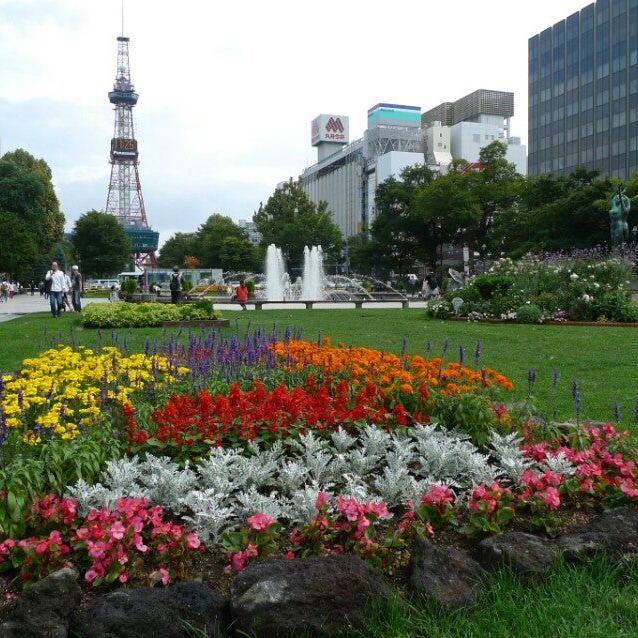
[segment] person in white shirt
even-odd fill
[[[67,288],[66,287],[65,274],[58,268],[58,263],[54,261],[51,265],[51,270],[48,271],[45,277],[46,280],[51,282],[49,297],[51,311],[54,318],[60,316],[60,308],[63,302],[62,299],[64,293]]]

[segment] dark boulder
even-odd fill
[[[412,549],[409,578],[409,585],[413,591],[426,597],[435,600],[449,609],[467,608],[473,605],[487,574],[483,568],[465,552],[453,548],[438,546],[424,540],[417,540]]]
[[[614,556],[638,553],[638,508],[623,507],[606,511],[586,526],[584,530],[578,533],[564,535],[558,539],[557,543],[567,561],[573,562],[590,557],[603,550]]]
[[[81,598],[82,592],[77,582],[78,572],[71,568],[64,568],[49,575],[24,591],[3,614],[3,618],[0,622],[0,638],[68,638],[69,617]]]
[[[526,579],[543,578],[554,562],[558,551],[556,545],[534,535],[520,532],[505,532],[484,539],[476,547],[475,556],[480,564],[487,570],[493,570],[505,565],[509,566]]]
[[[349,625],[361,626],[370,603],[376,601],[387,602],[391,594],[381,574],[354,555],[332,555],[324,557],[314,557],[289,561],[281,559],[270,559],[262,563],[252,565],[236,576],[231,585],[231,609],[234,620],[233,628],[258,638],[305,635],[316,636],[331,636]]]
[[[95,599],[83,610],[72,617],[70,629],[79,638],[138,638],[142,637],[161,638],[185,638],[193,635],[191,628],[198,630],[205,636],[212,637],[220,635],[220,629],[227,625],[227,601],[212,589],[201,583],[195,582],[185,582],[164,588],[142,588],[120,589]]]

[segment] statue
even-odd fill
[[[626,196],[624,187],[620,184],[616,191],[611,197],[610,202],[611,207],[609,211],[610,221],[611,245],[612,250],[621,248],[623,244],[627,244],[629,239],[628,216],[631,206],[630,199]]]

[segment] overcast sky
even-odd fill
[[[527,136],[527,40],[531,36],[588,4],[582,0],[451,0],[442,3],[431,0],[326,0],[308,3],[301,0],[236,0],[232,3],[207,0],[125,0],[125,35],[129,35],[132,79],[141,98],[134,110],[140,154],[140,176],[150,225],[161,232],[160,243],[175,231],[192,231],[215,211],[240,219],[250,219],[260,202],[266,200],[278,182],[295,176],[315,161],[316,151],[310,145],[310,121],[319,113],[349,114],[351,140],[361,136],[366,124],[366,110],[380,101],[422,106],[423,110],[481,88],[515,92],[514,135]],[[0,0],[0,153],[20,147],[49,162],[69,230],[84,211],[105,206],[110,171],[109,152],[114,116],[107,97],[115,76],[117,35],[121,32],[120,0]]]

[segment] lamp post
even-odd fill
[[[486,251],[487,247],[485,243],[483,243],[481,247],[482,251],[483,272],[484,274],[486,271]]]

